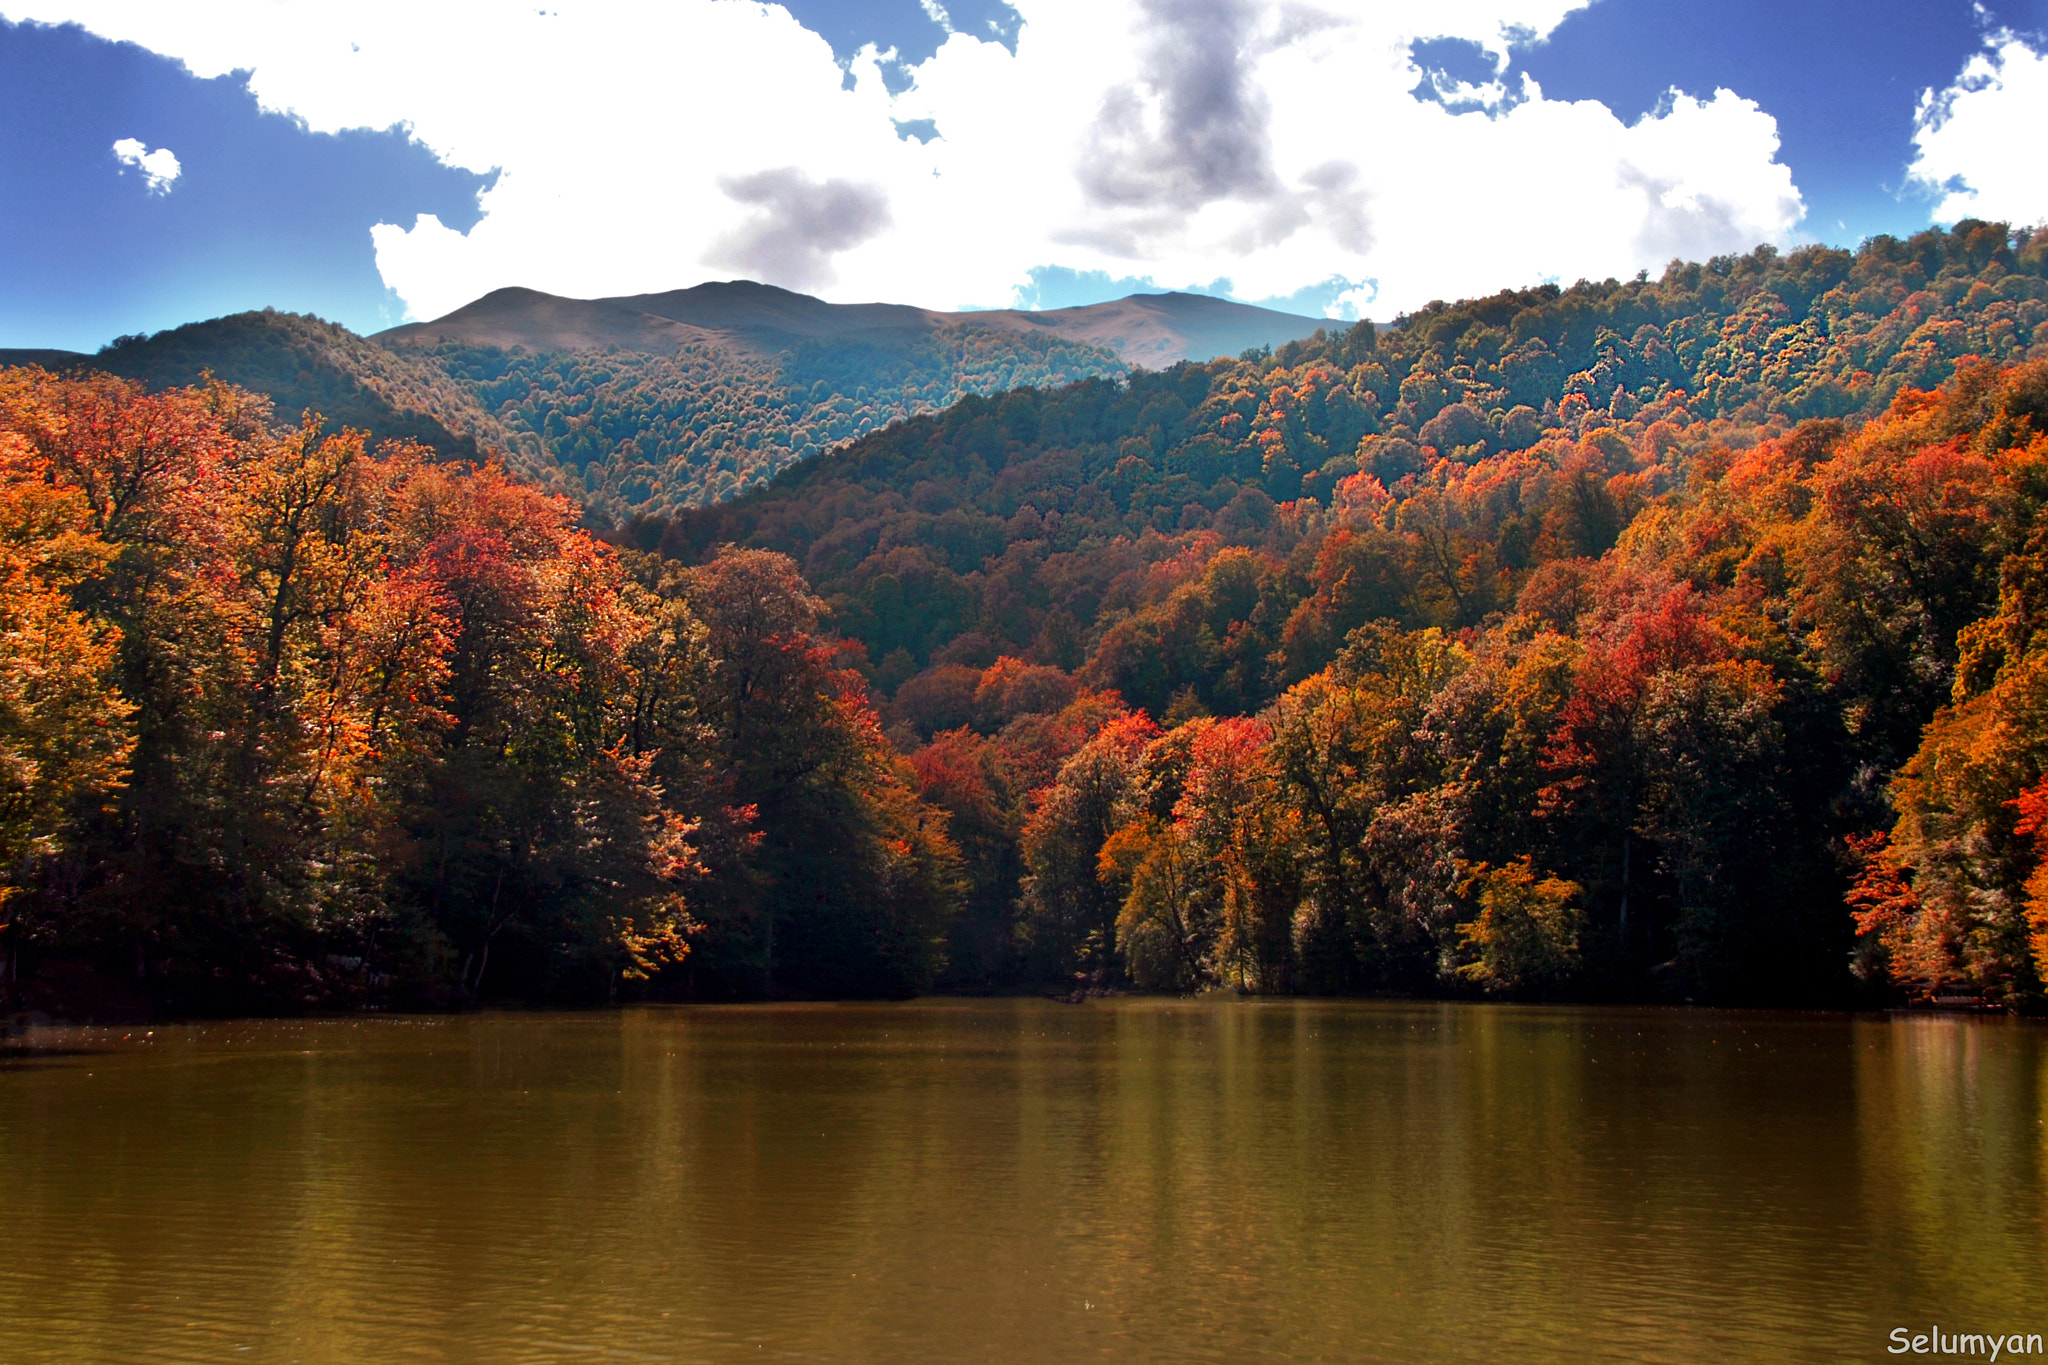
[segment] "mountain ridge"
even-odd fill
[[[191,384],[207,373],[270,396],[282,421],[309,411],[381,439],[417,439],[447,456],[474,460],[499,455],[528,478],[579,501],[594,525],[721,501],[804,459],[908,417],[942,410],[965,396],[1126,376],[1133,370],[1268,349],[1325,329],[1325,321],[1187,293],[1151,295],[1040,313],[1014,309],[951,313],[895,303],[841,304],[743,279],[595,300],[565,298],[519,285],[494,290],[442,317],[362,336],[320,319],[267,310],[196,322],[147,337],[123,337],[96,355],[44,349],[0,350],[0,364],[105,370],[157,389]]]
[[[445,457],[480,461],[497,452],[528,478],[544,478],[547,471],[517,447],[501,424],[437,366],[377,344],[337,324],[306,315],[264,309],[194,322],[146,336],[123,337],[94,355],[51,349],[0,350],[0,366],[35,365],[54,371],[101,371],[135,381],[152,391],[197,384],[207,375],[270,397],[278,420],[294,424],[307,412],[316,412],[332,426],[366,430],[379,439],[417,440]]]
[[[692,563],[729,544],[792,555],[846,634],[861,642],[882,695],[1011,655],[1072,670],[1095,656],[1094,679],[1159,715],[1181,694],[1219,713],[1256,711],[1284,684],[1325,663],[1348,630],[1382,616],[1450,630],[1476,629],[1514,599],[1535,559],[1571,544],[1576,558],[1605,552],[1639,504],[1685,487],[1692,473],[1814,421],[1841,432],[1880,417],[1902,393],[1934,390],[1971,365],[2048,360],[2048,236],[1972,220],[1904,240],[1877,238],[1855,253],[1820,247],[1674,263],[1660,279],[1540,286],[1428,307],[1383,330],[1368,323],[1249,356],[1068,388],[977,397],[790,466],[740,497],[627,523],[622,540]],[[1208,635],[1167,648],[1104,642],[1226,546],[1255,548],[1271,557],[1272,601],[1143,627]],[[1359,542],[1317,566],[1325,530],[1346,519]],[[1243,677],[1183,660],[1243,646]],[[1290,625],[1311,580],[1328,568],[1327,599]]]
[[[926,336],[946,328],[987,329],[1024,335],[1051,336],[1112,351],[1125,363],[1161,369],[1183,360],[1203,361],[1306,338],[1333,322],[1202,295],[1175,292],[1131,295],[1119,300],[1054,310],[993,309],[949,312],[891,303],[833,304],[813,296],[750,281],[723,281],[656,293],[579,300],[518,286],[495,290],[441,317],[380,331],[369,338],[385,346],[450,345],[522,347],[535,351],[603,351],[608,345],[657,355],[694,343],[720,344],[758,355],[773,354],[804,342],[842,342]]]

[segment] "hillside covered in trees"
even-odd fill
[[[1901,391],[1942,384],[1964,357],[2017,361],[2048,341],[2048,241],[1967,222],[1903,242],[1878,238],[1857,255],[1821,248],[1674,265],[1664,279],[1524,291],[1427,311],[1382,332],[1368,323],[1257,356],[958,405],[941,417],[904,424],[729,503],[628,527],[625,539],[689,561],[728,541],[790,554],[833,609],[838,628],[864,645],[884,691],[936,669],[1014,654],[1075,668],[1087,661],[1134,702],[1156,711],[1183,689],[1206,707],[1252,709],[1333,656],[1348,629],[1374,618],[1463,629],[1504,608],[1539,559],[1603,553],[1641,507],[1682,493],[1700,452],[1753,445],[1810,418],[1862,421],[1883,412]],[[1258,546],[1293,567],[1236,626],[1244,658],[1227,665],[1222,627],[1202,650],[1159,633],[1168,589],[1221,545]],[[1340,565],[1341,602],[1308,588],[1332,516],[1386,498],[1392,530],[1355,572]],[[1115,661],[1146,641],[1145,660]]]
[[[265,311],[214,319],[147,336],[121,337],[94,356],[57,352],[0,353],[0,363],[37,364],[68,372],[117,374],[157,391],[219,379],[266,397],[286,421],[314,411],[332,425],[363,431],[369,440],[412,440],[446,457],[502,460],[530,482],[577,500],[587,525],[608,526],[637,513],[656,514],[728,498],[795,462],[915,414],[937,411],[964,396],[1125,374],[1126,366],[1108,349],[1055,334],[961,324],[917,331],[890,329],[813,339],[754,332],[738,338],[690,327],[635,347],[579,345],[550,349],[438,341],[385,344],[316,318]]]
[[[802,467],[734,503],[632,528],[634,541],[690,562],[729,542],[791,554],[863,653],[885,722],[978,851],[978,910],[988,979],[1069,970],[1183,985],[1447,987],[1471,966],[1463,938],[1494,877],[1520,878],[1572,912],[1570,989],[1716,999],[1846,998],[1852,926],[1841,901],[1869,839],[1896,819],[1894,779],[1957,687],[1958,633],[1996,608],[1999,576],[2033,513],[1998,496],[2033,437],[2040,370],[1999,368],[2048,355],[2048,241],[1966,222],[1908,240],[1674,265],[1662,279],[1505,294],[1244,359],[957,406]],[[1200,819],[1181,803],[1190,750],[1130,788],[1209,727],[1264,788],[1263,825],[1233,827],[1240,846],[1301,847],[1300,820],[1322,810],[1323,871],[1258,891],[1265,957],[1220,934],[1254,891],[1218,882],[1217,844],[1184,887],[1174,969],[1136,967],[1120,920],[1161,837],[1194,869]],[[1947,958],[1917,976],[2013,1000],[2035,996],[2013,867],[1996,890],[1947,891]],[[1338,763],[1351,805],[1281,778],[1281,719],[1319,689],[1380,715]],[[1094,772],[1084,835],[1049,827],[1064,736],[1093,733],[1129,711],[1118,776]],[[1678,668],[1754,690],[1691,697],[1660,740],[1642,710]],[[1761,508],[1746,504],[1760,462],[1797,486]],[[1738,726],[1762,726],[1718,757],[1692,727]],[[1924,488],[1948,443],[1979,453]],[[1496,988],[1532,990],[1542,976],[1501,967]],[[1477,706],[1442,731],[1432,706]],[[1997,903],[2002,929],[1964,929]],[[1680,831],[1675,811],[1720,825]],[[1180,736],[1156,752],[1147,725]],[[1126,827],[1155,843],[1109,844]]]
[[[895,304],[838,304],[752,281],[725,281],[657,294],[581,301],[518,288],[499,289],[441,318],[389,329],[371,340],[442,370],[499,418],[524,456],[556,469],[556,487],[580,499],[598,521],[717,503],[809,456],[912,415],[940,410],[965,396],[1123,375],[1131,368],[1228,355],[1313,334],[1317,320],[1206,296],[1170,293],[1041,312],[998,310],[949,313]]]
[[[598,998],[630,990],[705,996],[1126,987],[1815,1004],[1956,995],[2038,1010],[2048,966],[2048,743],[2037,631],[2048,476],[2048,241],[1968,222],[1906,241],[1676,265],[1661,279],[1502,295],[1239,359],[961,401],[797,465],[730,504],[632,523],[609,546],[577,528],[577,508],[494,469],[271,417],[263,401],[222,384],[151,395],[124,381],[13,370],[0,379],[0,565],[10,584],[0,647],[0,979],[17,1002],[118,988],[173,1010]]]
[[[206,375],[268,398],[276,412],[293,421],[310,409],[332,424],[371,433],[374,439],[414,441],[444,456],[477,460],[508,453],[508,433],[465,389],[436,368],[387,349],[340,326],[311,317],[265,310],[193,323],[158,333],[117,338],[94,356],[62,352],[10,353],[2,359],[61,370],[107,373],[130,379],[156,391],[204,383]],[[539,465],[522,464],[522,472],[536,478],[546,473]]]
[[[605,522],[721,501],[765,480],[789,465],[913,415],[940,410],[966,396],[1030,386],[1055,387],[1088,377],[1126,373],[1113,354],[1079,342],[981,328],[955,327],[918,335],[801,343],[766,355],[707,339],[687,341],[671,354],[613,351],[537,352],[455,344],[405,348],[464,390],[475,404],[501,421],[509,447],[552,472],[553,482]]]

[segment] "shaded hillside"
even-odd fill
[[[1121,302],[1042,313],[1003,311],[954,314],[890,304],[840,305],[770,286],[737,280],[656,294],[593,300],[565,299],[526,289],[500,289],[440,319],[391,329],[375,338],[403,353],[422,355],[462,383],[498,418],[529,461],[549,463],[596,517],[615,520],[719,502],[808,456],[906,417],[942,409],[965,396],[1125,373],[1128,363],[1158,367],[1191,356],[1203,359],[1307,335],[1321,322],[1192,295],[1135,296]]]
[[[805,343],[854,343],[886,348],[956,328],[991,329],[1111,351],[1125,364],[1159,368],[1186,360],[1206,360],[1307,337],[1327,322],[1211,297],[1181,293],[1135,295],[1113,302],[1047,311],[993,310],[952,313],[893,304],[842,305],[752,281],[729,281],[661,293],[589,300],[563,298],[520,287],[497,290],[441,318],[389,329],[374,338],[385,344],[479,346],[549,352],[627,350],[664,354],[693,343],[721,342],[730,349],[770,356]]]
[[[926,332],[887,333],[795,342],[790,349],[768,355],[711,333],[664,356],[620,351],[539,352],[453,345],[409,349],[466,387],[480,405],[494,413],[526,460],[560,470],[561,486],[582,500],[595,517],[612,520],[717,502],[763,481],[788,465],[912,415],[943,409],[964,396],[1026,386],[1057,386],[1096,374],[1124,372],[1110,353],[1066,341],[977,328],[945,327]]]
[[[715,501],[765,479],[786,465],[915,413],[939,410],[963,396],[1124,372],[1109,351],[1058,337],[953,323],[926,327],[922,311],[883,305],[850,310],[764,286],[731,287],[721,301],[695,290],[702,316],[745,324],[717,332],[595,303],[501,290],[456,315],[473,335],[513,344],[418,343],[418,329],[401,329],[391,347],[314,318],[265,310],[197,323],[149,336],[123,337],[93,356],[50,350],[5,352],[5,363],[115,373],[157,390],[194,383],[205,373],[270,397],[286,421],[316,409],[333,425],[366,430],[376,439],[412,439],[444,454],[474,460],[501,454],[526,477],[579,500],[596,523]],[[915,326],[848,327],[847,320],[906,316]],[[765,306],[732,307],[732,298],[760,294]]]
[[[52,370],[61,370],[70,368],[89,359],[84,353],[58,349],[42,348],[0,348],[0,368],[27,366],[37,366]]]
[[[1820,248],[1674,264],[1661,279],[1533,289],[1422,311],[1383,334],[1363,323],[1338,336],[1283,345],[1268,359],[1222,361],[958,404],[784,473],[771,486],[727,504],[633,527],[635,540],[692,561],[727,541],[792,553],[892,690],[914,675],[1014,653],[1093,672],[1133,701],[1159,708],[1183,688],[1202,706],[1243,710],[1326,661],[1351,624],[1379,614],[1418,624],[1473,625],[1508,601],[1549,542],[1603,551],[1638,501],[1682,482],[1696,450],[1753,443],[1806,418],[1880,413],[1902,389],[1943,383],[1963,356],[2013,360],[2048,348],[2048,242],[1971,221],[1902,241],[1879,237],[1857,254]],[[1172,646],[1148,624],[1223,545],[1257,546],[1268,569],[1180,626],[1197,635]],[[1350,567],[1341,593],[1299,620],[1333,516],[1383,498],[1371,554]]]
[[[477,460],[510,445],[500,424],[465,390],[435,367],[377,345],[340,326],[313,317],[265,310],[198,322],[149,336],[121,338],[92,357],[80,357],[80,366],[138,380],[154,391],[197,383],[203,373],[271,397],[279,419],[295,422],[307,409],[319,412],[331,426],[365,430],[375,439],[415,440],[446,456]],[[530,475],[544,475],[546,471],[530,462],[523,470]]]
[[[592,524],[720,502],[811,455],[914,415],[942,410],[962,397],[1127,373],[1119,349],[1155,365],[1184,354],[1228,354],[1315,330],[1317,322],[1209,298],[1168,294],[1043,314],[1004,312],[952,314],[897,305],[838,305],[778,288],[741,281],[620,299],[574,300],[518,288],[498,290],[434,322],[406,325],[367,339],[317,319],[270,312],[242,314],[116,342],[92,358],[65,352],[9,352],[10,363],[107,370],[159,389],[194,382],[205,372],[271,397],[282,417],[316,408],[333,424],[421,442],[447,455],[476,459],[501,453],[527,477],[580,500]]]

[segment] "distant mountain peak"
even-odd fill
[[[585,300],[566,298],[522,287],[500,288],[442,317],[391,329],[375,337],[385,344],[463,344],[562,352],[623,349],[663,355],[691,342],[711,341],[748,352],[773,353],[803,342],[857,339],[864,334],[927,333],[944,326],[1056,335],[1113,352],[1125,363],[1160,369],[1183,360],[1205,360],[1306,337],[1321,329],[1345,325],[1183,291],[1134,295],[1109,302],[1036,312],[1019,309],[951,312],[887,303],[838,304],[754,280],[711,281],[671,291]]]

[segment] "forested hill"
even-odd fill
[[[745,335],[681,326],[657,334],[570,325],[539,329],[547,349],[450,342],[383,344],[317,318],[266,310],[195,323],[153,335],[121,338],[95,355],[45,350],[0,352],[0,363],[117,374],[159,390],[196,383],[205,373],[269,397],[282,420],[295,421],[308,410],[377,439],[413,440],[450,457],[501,458],[528,480],[577,500],[592,524],[718,500],[761,482],[789,464],[916,413],[938,410],[962,396],[1126,372],[1112,351],[1059,336],[977,326],[800,336],[750,329]],[[618,345],[616,335],[652,349]]]
[[[0,1009],[44,1008],[109,990],[177,1010],[703,995],[907,994],[927,989],[1349,991],[1813,1005],[1943,998],[2048,1011],[2048,237],[1970,221],[1908,240],[1674,265],[1660,278],[1504,294],[1231,359],[979,397],[868,435],[723,506],[635,521],[609,546],[576,525],[579,509],[497,469],[302,424],[226,383],[151,393],[112,376],[0,370]]]
[[[1863,418],[1883,411],[1901,390],[1940,385],[1964,356],[2012,361],[2048,345],[2048,241],[1968,222],[1903,241],[1879,237],[1856,254],[1819,247],[1671,265],[1661,279],[1537,288],[1423,310],[1380,332],[1370,324],[1281,346],[1271,354],[974,401],[869,437],[732,502],[634,526],[632,540],[691,561],[727,541],[790,553],[870,655],[885,690],[924,670],[1018,653],[1095,671],[1155,709],[1183,687],[1206,705],[1245,709],[1324,661],[1361,613],[1462,628],[1501,608],[1542,558],[1607,549],[1636,509],[1682,488],[1698,451],[1751,446],[1806,418]],[[1111,657],[1218,543],[1257,547],[1290,566],[1248,615],[1218,617],[1211,646],[1244,652],[1238,667],[1170,653],[1136,671]],[[1309,567],[1330,518],[1385,497],[1399,562],[1348,578],[1352,607],[1309,645],[1307,618],[1288,624],[1309,593]]]
[[[506,430],[477,403],[472,393],[434,366],[388,350],[340,326],[311,317],[265,310],[197,322],[149,336],[121,337],[95,355],[55,351],[0,351],[0,363],[112,373],[158,390],[195,384],[204,374],[269,397],[281,419],[295,423],[307,409],[320,413],[331,425],[369,432],[377,439],[414,440],[444,455],[475,459],[506,451],[511,444]],[[515,461],[528,477],[544,477],[547,471],[533,461]]]
[[[53,351],[0,351],[0,363],[116,373],[159,390],[194,383],[203,373],[268,396],[284,421],[309,411],[380,439],[415,440],[447,456],[502,456],[527,479],[577,500],[591,525],[715,502],[761,482],[787,465],[911,415],[942,409],[964,396],[1125,374],[1128,362],[1161,365],[1188,356],[1207,358],[1311,333],[1320,322],[1212,298],[1172,294],[1038,313],[1007,311],[951,314],[897,305],[837,305],[743,280],[624,299],[575,300],[524,289],[502,289],[432,323],[412,324],[366,339],[319,319],[265,310],[201,322],[149,336],[124,337],[95,356]]]
[[[794,462],[914,414],[940,409],[963,396],[1126,372],[1113,351],[1059,335],[966,324],[930,328],[824,331],[814,337],[762,329],[716,330],[673,324],[660,328],[609,327],[604,309],[524,291],[499,291],[575,308],[529,307],[481,309],[483,343],[368,339],[321,319],[265,310],[200,322],[148,336],[122,337],[95,355],[45,350],[0,352],[0,363],[117,374],[160,390],[197,383],[204,373],[270,398],[280,419],[293,423],[308,409],[374,439],[414,440],[446,456],[501,459],[530,481],[577,500],[587,521],[599,525],[728,497]]]
[[[1031,335],[1107,350],[1125,364],[1159,368],[1184,360],[1205,360],[1306,337],[1324,325],[1321,320],[1208,296],[1176,292],[1134,295],[1110,302],[1039,311],[1011,309],[947,312],[895,304],[839,304],[753,281],[736,280],[653,294],[586,300],[555,296],[524,288],[503,288],[437,319],[390,328],[373,339],[390,346],[449,344],[551,352],[618,349],[666,354],[692,342],[719,340],[729,348],[769,356],[808,342],[899,343],[937,331],[962,328]]]
[[[911,415],[943,409],[964,396],[1123,374],[1129,365],[1160,367],[1188,357],[1205,359],[1312,334],[1320,321],[1205,297],[1170,293],[1040,313],[1007,310],[955,314],[888,304],[840,305],[760,284],[738,280],[634,297],[577,301],[524,289],[499,290],[441,319],[391,329],[374,339],[440,367],[501,417],[520,449],[558,469],[558,484],[599,517],[615,520],[721,501],[802,459]]]
[[[2048,472],[2048,238],[1970,221],[1907,240],[1673,265],[1661,278],[1505,293],[1236,360],[974,401],[875,435],[726,505],[633,526],[631,540],[693,563],[731,544],[791,554],[846,634],[927,800],[949,809],[972,889],[948,959],[961,978],[991,983],[1058,972],[1169,988],[1458,990],[1724,1000],[1850,1000],[1853,978],[1916,998],[1946,992],[2035,1009],[2048,968],[2048,886],[2035,839],[2048,836],[2048,734],[2037,723],[2036,569]]]
[[[714,502],[761,483],[783,468],[906,417],[943,408],[965,396],[1125,372],[1111,352],[1054,337],[955,326],[936,330],[800,341],[772,354],[711,332],[661,354],[627,349],[536,351],[451,343],[401,348],[461,386],[505,425],[510,447],[550,470],[551,486],[578,498],[593,521],[607,523]]]

